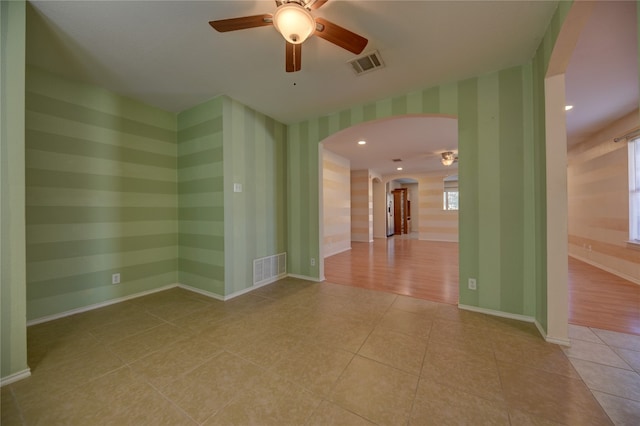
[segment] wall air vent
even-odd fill
[[[396,158],[391,160],[394,162],[402,162],[402,159],[398,158]]]
[[[286,252],[282,253],[253,260],[253,285],[255,286],[268,284],[286,276]]]
[[[366,73],[384,67],[384,64],[379,54],[376,50],[363,56],[361,56],[349,62],[352,67],[353,71],[358,75]]]

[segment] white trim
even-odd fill
[[[289,277],[295,277],[313,281],[315,281],[307,277],[300,277],[289,274],[288,275],[276,277],[268,281],[263,282],[259,284],[238,291],[225,296],[210,292],[194,287],[182,284],[177,284],[178,287],[221,301],[227,301],[239,296],[249,293],[257,289]]]
[[[324,145],[322,141],[318,141],[318,165],[317,163],[318,171],[318,222],[318,250],[317,269],[319,277],[324,277],[325,273],[325,258],[329,256],[325,254],[324,237],[324,189],[324,167],[323,167],[325,151],[324,150]]]
[[[482,308],[474,306],[466,305],[462,304],[458,304],[458,308],[469,311],[490,315],[505,318],[512,319],[524,322],[532,323],[536,322],[534,317],[494,310]]]
[[[309,281],[316,282],[321,282],[325,280],[317,278],[302,275],[294,274],[288,274],[287,277],[295,278]]]
[[[619,277],[632,282],[640,286],[640,279],[630,276],[615,270],[609,267],[600,264],[591,260],[569,252],[569,256],[583,262],[595,267],[603,270]]]
[[[225,297],[218,294],[214,293],[194,287],[179,283],[177,287],[208,297],[221,301],[225,301]]]
[[[175,283],[154,289],[118,298],[112,299],[107,301],[85,306],[67,311],[30,320],[27,321],[27,327],[38,324],[51,321],[65,317],[93,310],[140,297],[174,288],[179,286],[179,284]]]
[[[331,253],[324,256],[325,260],[328,256],[329,257],[348,251],[353,249],[352,248],[350,245],[349,247],[338,250],[339,251],[331,252]],[[362,241],[362,243],[366,243],[368,242]],[[356,242],[358,242],[357,240]]]
[[[29,368],[26,369],[18,372],[17,372],[5,377],[0,378],[0,387],[22,380],[31,376],[31,373]]]
[[[544,83],[544,101],[546,177],[546,273],[547,281],[546,302],[547,308],[546,329],[547,335],[560,341],[568,340],[568,324],[569,302],[568,279],[568,205],[567,182],[567,141],[565,105],[565,77],[564,70],[560,70],[556,75],[551,76],[548,71]],[[563,38],[559,34],[558,39]]]
[[[504,318],[512,319],[534,324],[546,342],[566,346],[570,346],[570,341],[567,339],[563,339],[551,338],[547,336],[545,331],[539,322],[534,317],[510,313],[466,305],[458,304],[459,309],[471,311]]]
[[[640,249],[640,241],[636,240],[625,240],[626,244],[631,247],[629,247],[627,248]]]
[[[271,280],[262,282],[253,286],[237,291],[226,296],[222,296],[216,293],[211,293],[210,291],[202,290],[198,288],[189,286],[184,284],[179,284],[178,287],[212,298],[224,302],[251,292],[257,289],[281,280],[287,277],[286,274],[285,276],[275,277]]]
[[[42,317],[27,321],[27,327],[34,325],[51,321],[80,313],[86,312],[129,300],[159,292],[178,287],[196,293],[221,301],[226,301],[250,292],[256,289],[273,283],[287,277],[297,278],[315,282],[321,282],[324,280],[319,280],[311,277],[289,274],[284,276],[276,277],[272,280],[238,291],[226,296],[224,296],[194,287],[179,283],[170,284],[159,288],[142,292],[119,298],[113,299],[107,301],[94,304],[47,316]]]
[[[570,341],[569,339],[560,339],[556,338],[548,337],[544,329],[540,323],[536,320],[534,323],[536,326],[538,330],[546,342],[554,344],[556,344],[569,347],[571,346]]]

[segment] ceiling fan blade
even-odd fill
[[[294,44],[287,42],[286,45],[286,62],[285,66],[286,72],[295,72],[301,70],[301,44]]]
[[[317,26],[314,34],[353,53],[358,54],[362,52],[368,43],[367,39],[344,28],[330,22],[322,18],[315,18]]]
[[[314,0],[316,1],[310,0],[312,1],[307,2],[309,8],[312,9],[317,9],[324,5],[329,0]]]
[[[219,20],[208,22],[212,27],[219,32],[226,32],[247,29],[257,27],[273,25],[271,14],[263,14],[261,15],[257,15]]]

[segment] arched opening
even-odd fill
[[[394,251],[387,243],[392,238],[410,239],[424,244],[449,242],[451,249],[444,251],[452,258],[451,262],[439,262],[448,265],[447,273],[433,273],[434,277],[447,276],[444,285],[455,288],[445,292],[453,298],[446,300],[456,305],[458,301],[458,211],[443,209],[444,179],[453,174],[457,175],[457,161],[446,165],[442,160],[444,152],[457,152],[458,119],[438,115],[411,115],[393,117],[359,124],[338,132],[324,139],[320,145],[320,218],[322,258],[320,276],[329,280],[331,263],[324,260],[338,256],[358,256],[366,246],[370,256],[380,246],[387,250],[383,262],[391,264]],[[409,294],[408,286],[393,288],[392,282],[387,284],[387,291]],[[360,277],[360,286],[369,279]]]

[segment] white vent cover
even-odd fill
[[[361,56],[349,62],[352,68],[357,75],[363,74],[384,67],[384,64],[380,56],[379,52],[374,51],[362,56]]]
[[[286,252],[253,260],[253,286],[268,284],[286,276]]]

